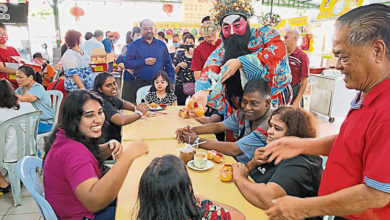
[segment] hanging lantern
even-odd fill
[[[70,9],[70,13],[74,16],[75,16],[76,21],[80,20],[79,19],[79,17],[84,16],[85,13],[83,9],[77,6],[77,4],[75,4],[75,6]]]
[[[173,5],[168,3],[167,3],[163,5],[163,8],[162,8],[165,13],[169,16],[173,13]]]

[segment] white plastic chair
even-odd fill
[[[50,96],[51,102],[51,108],[53,109],[55,116],[52,129],[48,132],[42,133],[38,135],[38,139],[36,140],[40,140],[40,138],[43,138],[48,136],[52,133],[51,132],[56,125],[58,121],[58,117],[61,104],[63,97],[63,95],[61,91],[55,90],[49,90],[45,92]]]
[[[151,87],[151,85],[147,85],[149,86],[145,86],[138,89],[136,95],[136,104],[138,105],[140,104],[142,99],[144,99],[147,94],[148,94]]]
[[[9,177],[15,206],[21,205],[21,189],[20,180],[17,173],[17,162],[25,156],[33,155],[36,154],[36,145],[38,126],[41,111],[34,111],[17,116],[9,119],[0,123],[0,167],[6,169],[8,172]],[[17,161],[11,162],[5,162],[4,157],[5,152],[6,134],[7,129],[14,128],[16,133],[17,143]]]

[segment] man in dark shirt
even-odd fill
[[[301,101],[308,82],[309,59],[307,54],[300,49],[297,44],[299,37],[298,31],[294,30],[288,30],[284,38],[288,53],[289,65],[291,70],[292,80],[291,85],[293,90],[293,94],[292,105],[298,107]]]
[[[136,100],[136,93],[138,89],[144,86],[152,84],[152,80],[155,73],[162,70],[166,71],[169,77],[172,85],[174,82],[174,71],[171,59],[168,50],[166,46],[162,41],[155,39],[153,35],[154,27],[154,23],[148,19],[140,21],[140,25],[142,30],[142,38],[138,39],[128,46],[125,61],[125,67],[128,69],[132,69],[134,70],[133,74],[134,78],[131,83],[132,84],[130,93],[131,95],[132,102]]]

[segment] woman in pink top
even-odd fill
[[[102,106],[102,99],[94,93],[86,90],[76,90],[68,95],[63,104],[61,121],[54,131],[45,147],[46,155],[44,159],[44,170],[43,183],[45,191],[45,197],[52,206],[54,211],[59,219],[115,219],[115,200],[130,167],[133,161],[149,151],[145,141],[136,141],[131,144],[123,151],[119,142],[112,140],[107,143],[99,145],[99,138],[102,133],[102,126],[105,120],[105,117]],[[114,159],[118,159],[114,166],[105,174],[103,174],[103,160],[111,155]]]

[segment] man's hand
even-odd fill
[[[265,149],[264,147],[260,147],[256,149],[253,157],[251,161],[252,161],[253,165],[257,166],[260,165],[267,163],[268,157],[264,156]]]
[[[150,65],[150,66],[154,65],[155,61],[156,63],[156,58],[146,58],[145,61],[146,65]]]
[[[297,156],[302,153],[302,149],[301,145],[302,139],[297,137],[284,137],[273,141],[269,143],[268,144],[264,149],[263,157],[268,157],[267,163],[268,162],[269,163],[275,160],[275,165],[279,164],[282,160],[292,158]]]
[[[295,107],[300,107],[300,101],[301,99],[298,100],[297,97],[291,105]]]
[[[248,174],[249,172],[247,168],[244,164],[240,163],[235,163],[231,166],[233,166],[233,180],[236,181],[242,178],[248,179],[246,178],[248,178]]]
[[[305,216],[305,211],[302,204],[303,199],[301,198],[294,197],[290,196],[285,196],[278,199],[274,200],[273,201],[274,205],[266,211],[266,213],[270,218],[270,220],[301,220],[309,216]]]
[[[118,64],[117,65],[120,70],[125,70],[125,68],[124,63],[120,63]]]
[[[187,126],[183,128],[179,128],[175,131],[176,135],[176,138],[179,143],[182,142],[181,136],[182,136],[184,131],[188,131],[192,128],[189,126]]]
[[[181,136],[180,139],[183,143],[186,143],[193,144],[194,142],[198,137],[198,136],[194,131],[190,130],[186,131],[183,131]]]
[[[238,59],[229,59],[221,68],[221,73],[223,74],[221,80],[222,84],[224,82],[236,73],[236,72],[242,65],[240,60]]]

